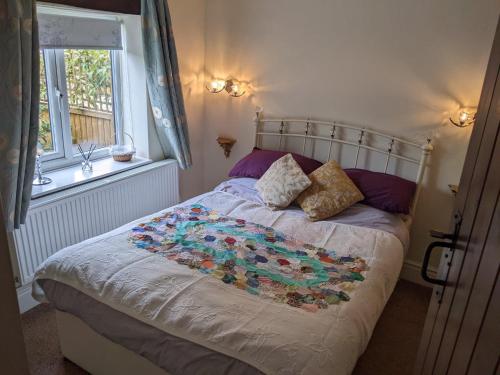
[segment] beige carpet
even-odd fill
[[[427,310],[431,295],[432,289],[409,282],[400,279],[377,324],[367,349],[360,359],[353,373],[355,375],[411,375],[416,357],[422,331],[425,321]]]
[[[425,318],[427,307],[431,293],[430,289],[405,281],[399,281],[376,327],[368,348],[359,361],[354,373],[356,375],[402,375],[411,374]],[[54,311],[45,305],[40,305],[24,314],[22,318],[30,369],[32,374],[53,375],[72,374],[86,374],[86,372],[62,357],[58,342]]]

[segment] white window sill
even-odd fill
[[[129,162],[118,162],[109,157],[104,159],[96,160],[92,162],[93,168],[92,172],[83,172],[80,164],[66,168],[45,173],[42,175],[53,180],[51,183],[45,185],[33,186],[32,191],[32,199],[38,198],[63,190],[104,178],[128,170],[142,166],[151,163],[151,160],[137,157],[135,157]]]

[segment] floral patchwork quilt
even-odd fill
[[[241,219],[225,216],[198,203],[188,206],[180,207],[132,228],[129,239],[135,246],[217,278],[222,282],[263,298],[313,312],[350,299],[348,292],[359,282],[364,280],[363,272],[368,268],[365,260],[358,256],[337,256],[334,250],[317,247],[304,243],[271,228]]]

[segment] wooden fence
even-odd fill
[[[115,138],[114,121],[112,113],[79,108],[70,108],[70,119],[72,131],[72,138],[73,144],[84,143],[93,143],[103,147],[115,144],[116,142]]]
[[[98,145],[98,147],[104,147],[112,145],[116,143],[115,136],[114,118],[112,113],[80,108],[70,108],[70,120],[72,135],[72,140],[73,144],[93,143]],[[50,131],[41,133],[40,141],[46,150],[52,148],[52,139]],[[42,110],[40,116],[41,120],[50,121],[49,118],[48,110]]]

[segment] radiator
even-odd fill
[[[18,271],[18,284],[23,285],[30,283],[38,266],[51,255],[61,249],[109,231],[141,217],[177,204],[179,199],[178,163],[168,160],[144,166],[78,187],[33,200],[27,216],[26,224],[14,232],[13,239]]]

